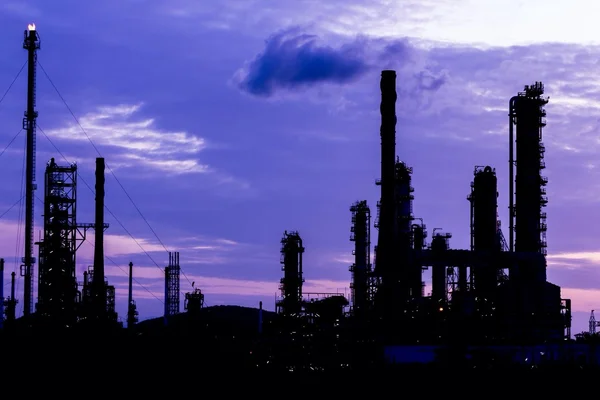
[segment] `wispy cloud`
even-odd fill
[[[500,3],[493,0],[407,0],[400,2],[385,0],[374,0],[367,4],[358,0],[332,0],[325,2],[310,0],[299,0],[292,2],[284,2],[273,0],[247,1],[227,0],[216,3],[201,3],[191,0],[172,0],[167,5],[160,3],[157,10],[157,15],[174,17],[187,27],[195,24],[208,28],[224,30],[236,29],[252,34],[289,26],[293,24],[312,24],[317,29],[353,37],[358,32],[378,37],[415,36],[430,40],[459,43],[502,46],[540,42],[558,42],[583,43],[598,42],[593,29],[596,6],[584,0],[575,0],[568,4],[558,2],[549,4],[536,0],[528,2],[510,0]],[[546,22],[548,28],[538,27],[533,30],[527,22],[532,14]],[[566,29],[552,29],[553,26],[562,26]],[[582,14],[581,9],[589,11]]]
[[[136,166],[140,165],[171,174],[204,173],[208,171],[209,167],[200,163],[196,156],[207,146],[204,139],[189,133],[168,131],[157,128],[154,119],[140,116],[141,104],[128,105],[104,106],[81,117],[79,121],[94,144],[111,148],[111,155],[124,164],[130,166]],[[45,131],[49,136],[63,140],[76,141],[89,141],[79,126],[73,121],[69,121],[62,127]]]
[[[280,292],[278,281],[263,281],[235,279],[194,275],[187,274],[188,278],[195,283],[195,287],[200,288],[205,295],[216,294],[271,296]],[[144,287],[150,291],[154,296],[148,293],[140,293],[147,298],[155,296],[161,298],[165,295],[163,285],[164,275],[158,268],[152,267],[134,267],[133,275],[140,280]],[[307,279],[303,287],[303,291],[307,293],[340,293],[349,292],[348,285],[349,281],[340,281],[317,279]],[[106,276],[120,278],[124,277],[123,271],[113,266],[106,266]],[[124,283],[116,284],[125,287]],[[122,295],[126,295],[125,291]]]

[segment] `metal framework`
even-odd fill
[[[180,275],[179,252],[169,252],[169,263],[165,270],[165,308],[164,313],[165,317],[172,316],[180,312]]]
[[[47,164],[45,175],[44,218],[44,234],[43,239],[39,244],[39,275],[37,312],[40,317],[52,320],[57,323],[71,325],[76,321],[75,304],[77,300],[76,262],[77,238],[76,207],[76,193],[77,167],[73,164],[69,166],[58,166],[53,158]]]
[[[33,256],[34,234],[34,204],[36,185],[35,169],[36,165],[36,121],[38,114],[35,109],[36,103],[36,79],[37,51],[40,47],[40,39],[35,27],[32,23],[24,33],[24,37],[23,48],[27,50],[28,54],[28,74],[27,97],[27,107],[22,127],[27,132],[26,141],[26,173],[25,182],[26,186],[25,195],[25,237],[24,241],[25,249],[21,267],[21,274],[24,278],[24,297],[23,310],[24,316],[28,316],[32,313],[33,297],[33,266],[35,262],[35,257]]]
[[[302,287],[304,282],[302,256],[305,250],[302,240],[298,232],[292,231],[291,232],[285,231],[281,243],[281,259],[280,261],[284,275],[280,282],[280,287],[282,299],[276,304],[278,311],[286,315],[298,315],[302,310]]]
[[[350,208],[352,215],[352,221],[350,241],[354,241],[354,249],[352,253],[354,257],[354,262],[349,269],[352,275],[351,290],[352,307],[355,315],[358,315],[371,307],[373,292],[373,286],[371,282],[372,269],[370,251],[371,244],[370,237],[370,230],[371,220],[370,209],[365,200],[354,203]]]

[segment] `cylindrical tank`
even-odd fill
[[[473,188],[473,212],[474,234],[474,244],[475,250],[482,251],[491,251],[497,248],[498,241],[496,229],[497,227],[497,178],[495,172],[490,166],[486,166],[485,168],[476,172],[474,177]]]

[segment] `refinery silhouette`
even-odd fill
[[[303,290],[303,239],[298,231],[285,230],[281,239],[281,294],[276,303],[276,311],[234,306],[205,306],[201,285],[186,293],[181,293],[179,252],[170,252],[168,264],[164,269],[164,317],[139,322],[133,293],[134,265],[129,263],[129,286],[126,323],[122,323],[115,310],[115,288],[106,280],[104,264],[105,198],[105,158],[96,158],[95,187],[95,221],[83,224],[77,220],[77,164],[62,165],[52,157],[45,166],[43,194],[43,236],[34,244],[34,201],[36,197],[36,73],[40,36],[33,24],[24,33],[23,47],[27,52],[27,107],[22,127],[26,132],[24,251],[19,272],[24,280],[23,299],[17,299],[15,290],[16,272],[12,273],[8,297],[3,293],[4,282],[0,280],[0,332],[4,337],[58,333],[102,333],[108,336],[193,336],[214,354],[214,358],[246,368],[268,368],[324,370],[422,364],[437,365],[496,366],[595,365],[598,358],[590,344],[571,336],[571,300],[562,298],[560,287],[546,280],[546,199],[542,134],[545,123],[544,85],[539,81],[527,86],[508,101],[509,131],[509,205],[508,240],[502,233],[497,207],[499,193],[494,166],[474,166],[470,197],[470,249],[452,249],[451,234],[432,229],[429,242],[426,223],[412,214],[414,191],[411,185],[412,168],[396,157],[396,72],[388,69],[381,72],[381,176],[376,182],[381,194],[373,213],[365,200],[351,203],[349,217],[354,262],[349,268],[351,296],[335,293],[308,293]],[[76,273],[76,252],[89,231],[94,231],[94,261],[79,283]],[[431,293],[426,293],[422,271],[431,270]],[[17,318],[17,303],[22,302],[23,315]],[[0,277],[4,278],[4,259],[0,259]],[[373,248],[371,227],[375,227],[377,234]],[[37,298],[32,284],[37,272]]]

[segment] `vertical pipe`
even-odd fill
[[[104,281],[104,252],[103,248],[104,240],[104,208],[105,186],[105,163],[104,158],[96,158],[96,169],[95,173],[96,183],[95,188],[96,192],[95,203],[95,240],[94,263],[93,285],[97,316],[102,319],[106,310],[106,291]]]
[[[3,329],[4,315],[4,266],[5,262],[4,258],[0,258],[0,330]]]
[[[263,304],[261,300],[259,303],[258,323],[258,333],[261,334],[262,334],[263,322]]]
[[[132,305],[133,301],[132,289],[133,275],[133,264],[131,261],[129,264],[129,276],[128,297],[128,325],[127,323],[128,328],[132,328],[133,324],[133,309]]]
[[[14,320],[16,317],[16,299],[15,295],[16,281],[16,273],[12,271],[11,276],[11,293],[10,312],[8,316],[7,314],[7,320]]]

